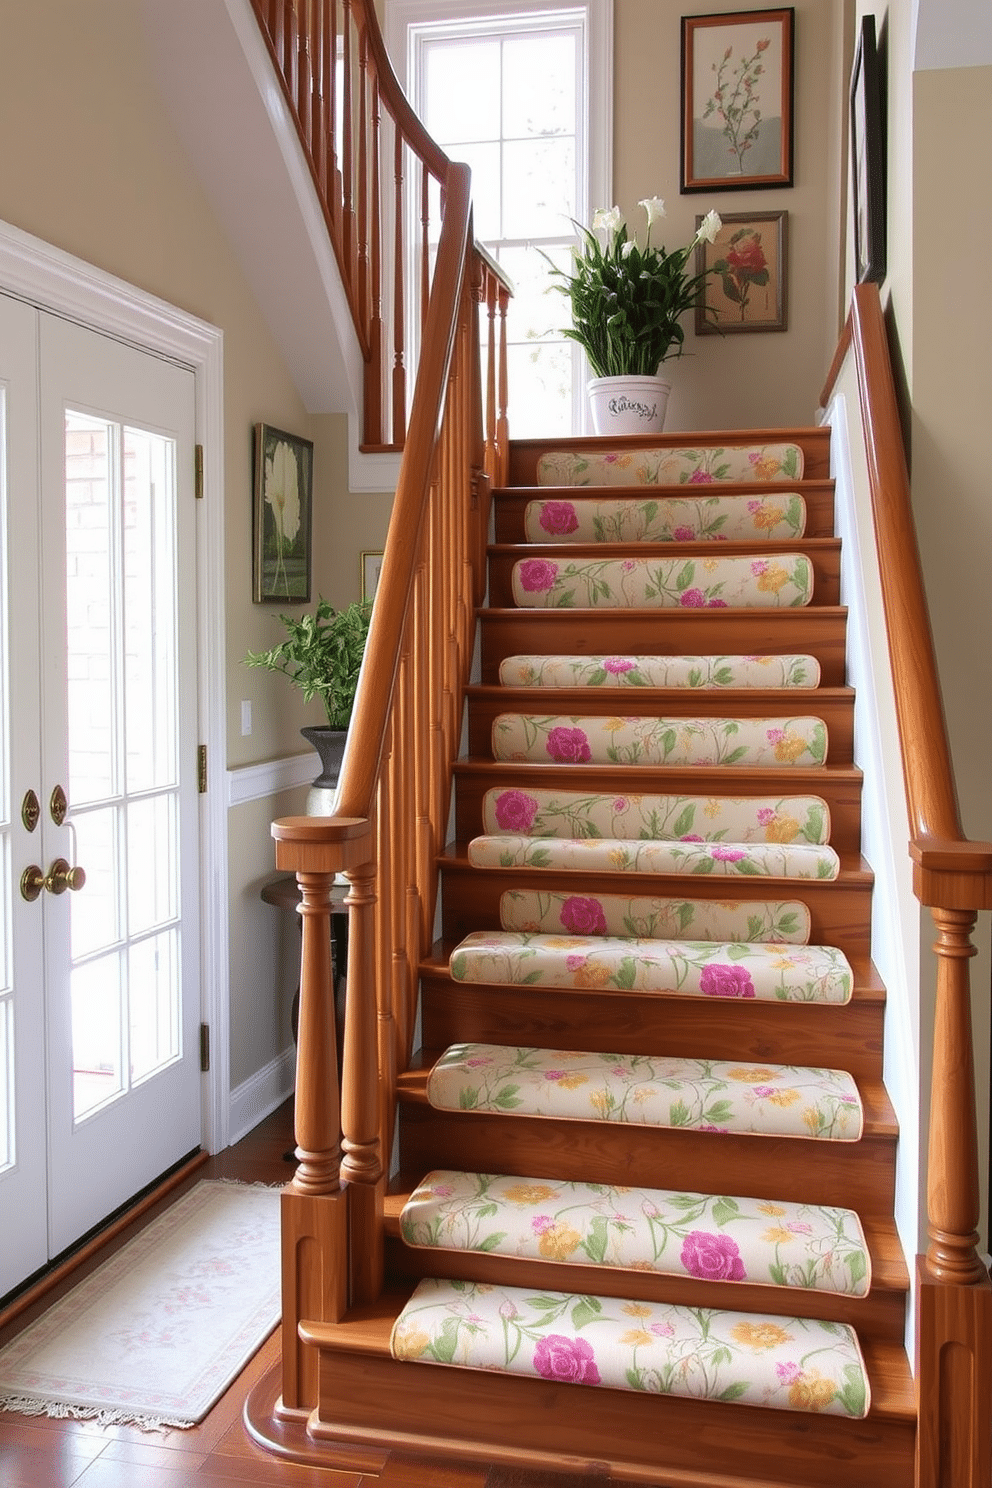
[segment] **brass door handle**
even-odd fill
[[[20,893],[27,902],[34,902],[44,889],[57,896],[68,890],[77,891],[84,886],[86,879],[85,871],[80,867],[70,865],[66,859],[59,857],[54,860],[46,876],[37,865],[32,864],[23,871],[20,881]]]
[[[77,891],[84,886],[86,879],[85,871],[80,866],[73,866],[64,858],[60,857],[54,860],[44,881],[44,887],[54,895],[60,895],[67,890]]]

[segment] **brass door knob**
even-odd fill
[[[26,901],[33,902],[39,897],[46,885],[46,878],[39,866],[33,864],[24,869],[20,881],[20,893]]]
[[[84,886],[86,879],[85,871],[81,867],[70,865],[66,859],[59,857],[53,861],[48,874],[44,881],[44,887],[54,895],[60,895],[67,890],[77,891]]]

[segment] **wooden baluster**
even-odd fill
[[[380,444],[384,441],[383,396],[385,373],[383,350],[382,284],[380,128],[381,124],[379,100],[378,81],[373,72],[370,84],[370,193],[368,267],[369,289],[369,357],[365,373],[365,398],[366,418],[364,438],[366,442]]]
[[[342,176],[342,235],[343,275],[348,286],[354,290],[356,274],[356,230],[353,193],[353,117],[352,94],[352,37],[351,0],[343,0],[343,16],[342,140],[340,161]],[[364,338],[364,325],[361,332]]]
[[[496,435],[498,463],[494,476],[494,484],[501,486],[506,484],[508,469],[509,435],[507,414],[508,402],[507,317],[510,295],[506,288],[500,284],[498,293],[499,311],[499,398]]]
[[[297,97],[298,55],[298,20],[292,0],[286,0],[285,4],[282,63],[282,69],[289,93],[290,99],[295,101]]]
[[[377,1058],[377,1012],[375,986],[375,917],[374,866],[370,863],[348,870],[349,946],[342,1101],[342,1181],[347,1185],[348,1201],[350,1296],[351,1305],[374,1301],[381,1293],[383,1280],[382,1177]]]
[[[406,426],[405,311],[404,193],[403,142],[400,130],[396,126],[394,134],[394,277],[392,401],[392,438],[394,443],[401,445],[405,440]]]
[[[309,1411],[317,1400],[316,1358],[298,1337],[298,1324],[304,1319],[338,1322],[347,1308],[347,1268],[344,1261],[347,1235],[347,1210],[339,1179],[341,1156],[338,1076],[331,959],[330,900],[333,873],[298,872],[302,939],[295,1116],[298,1168],[281,1199],[283,1406],[287,1412]]]
[[[421,201],[420,205],[421,251],[420,293],[421,309],[421,326],[425,325],[430,293],[430,257],[429,234],[430,211],[429,202],[429,175],[425,166],[421,163]]]
[[[368,338],[370,318],[369,254],[368,222],[369,218],[368,184],[368,140],[369,130],[367,37],[363,26],[358,36],[358,114],[357,169],[357,292],[359,319],[363,337]]]
[[[917,1382],[919,1417],[916,1488],[987,1488],[992,1477],[992,1443],[988,1429],[992,1376],[992,1285],[978,1251],[979,1191],[969,961],[977,953],[971,938],[977,918],[975,910],[931,908],[937,931],[937,984],[934,1027],[928,1173],[929,1245],[917,1268],[918,1295]]]
[[[312,0],[310,20],[311,99],[311,120],[309,138],[311,142],[312,160],[318,183],[318,192],[325,208],[328,202],[326,187],[326,126],[324,113],[326,104],[325,46],[326,0]]]
[[[297,63],[295,97],[297,114],[303,137],[308,145],[312,144],[312,120],[311,111],[312,89],[312,59],[310,51],[310,13],[314,0],[297,0]]]
[[[328,141],[326,149],[327,171],[327,190],[331,211],[332,235],[340,260],[343,255],[342,219],[343,211],[342,195],[343,185],[339,161],[338,116],[339,77],[338,58],[339,16],[337,0],[330,0],[329,23],[326,34],[328,97],[327,127]]]

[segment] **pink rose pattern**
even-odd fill
[[[543,1378],[564,1382],[597,1385],[601,1383],[601,1377],[594,1361],[593,1347],[583,1338],[571,1338],[558,1334],[550,1334],[540,1339],[534,1353],[534,1368]]]
[[[640,451],[623,459],[609,452],[589,456],[566,451],[545,453],[538,462],[537,483],[542,486],[657,485],[702,484],[723,481],[766,481],[799,480],[803,473],[803,454],[798,445],[778,443],[757,447],[749,446],[696,448],[687,446]]]
[[[548,687],[597,687],[642,686],[717,689],[736,687],[787,688],[813,688],[820,682],[820,666],[814,657],[801,654],[756,656],[717,655],[695,656],[579,657],[564,655],[523,655],[506,658],[500,665],[500,682],[505,686]]]
[[[588,738],[583,729],[558,726],[551,729],[547,735],[546,750],[551,759],[557,762],[580,763],[589,762],[592,756]]]
[[[576,503],[560,500],[530,502],[524,516],[524,537],[529,542],[545,542],[548,536],[576,543],[607,542],[677,542],[741,540],[756,543],[800,537],[805,530],[806,508],[803,498],[795,491],[747,500],[737,495],[656,496],[648,500],[638,496],[607,499],[582,498]],[[705,471],[689,484],[707,484],[713,480]]]
[[[540,527],[547,533],[557,536],[564,536],[575,531],[579,525],[574,505],[567,501],[549,501],[542,504],[540,510]]]
[[[561,924],[572,933],[586,935],[606,933],[606,920],[602,905],[596,898],[582,896],[569,896],[562,905],[560,912]]]
[[[518,606],[532,608],[680,608],[725,607],[737,608],[800,607],[810,603],[813,593],[813,569],[808,556],[796,553],[776,554],[773,575],[768,562],[734,554],[711,559],[642,557],[634,558],[582,558],[554,563],[544,558],[527,558],[512,565],[513,599]]]
[[[539,808],[539,802],[522,791],[516,789],[499,793],[495,801],[494,808],[496,819],[501,829],[512,832],[528,832]]]
[[[549,591],[553,588],[558,572],[558,566],[552,560],[533,558],[521,561],[517,566],[521,584],[528,593],[538,593]]]
[[[755,989],[753,980],[745,965],[739,964],[711,964],[704,967],[700,975],[700,989],[704,995],[722,997],[755,998]]]
[[[680,1258],[683,1266],[689,1274],[708,1280],[740,1281],[745,1279],[746,1273],[737,1243],[731,1237],[694,1229],[684,1240]]]

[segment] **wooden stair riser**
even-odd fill
[[[803,480],[826,480],[830,478],[829,427],[811,427],[796,430],[700,431],[689,434],[683,432],[618,438],[614,436],[575,436],[558,439],[530,439],[510,440],[507,484],[513,487],[537,485],[537,460],[548,451],[574,451],[586,454],[615,450],[621,446],[626,450],[718,447],[727,449],[788,442],[800,446],[804,457]],[[636,486],[632,489],[644,492],[671,487]],[[766,483],[755,482],[756,489],[763,490]],[[715,482],[712,489],[722,490],[722,483]]]
[[[744,1488],[748,1484],[780,1488],[836,1488],[839,1481],[876,1488],[909,1488],[915,1432],[912,1420],[869,1418],[860,1422],[804,1414],[673,1399],[631,1391],[599,1390],[469,1370],[403,1363],[367,1354],[320,1348],[319,1404],[308,1429],[316,1439],[332,1441],[368,1441],[425,1455],[444,1454],[556,1472],[601,1473],[608,1458],[610,1481],[635,1483],[654,1488]],[[705,1469],[700,1467],[700,1443],[704,1444]]]
[[[402,1169],[425,1172],[436,1166],[488,1172],[498,1153],[500,1170],[514,1174],[613,1184],[630,1184],[696,1190],[704,1177],[708,1192],[747,1193],[754,1197],[847,1206],[866,1214],[891,1214],[894,1188],[895,1134],[866,1135],[855,1143],[814,1141],[576,1121],[571,1122],[479,1112],[442,1112],[401,1097],[400,1153]]]
[[[636,1297],[640,1300],[786,1316],[813,1314],[820,1320],[850,1324],[862,1341],[873,1339],[899,1344],[904,1337],[906,1288],[873,1287],[867,1298],[853,1299],[832,1293],[799,1291],[785,1287],[758,1286],[743,1282],[701,1282],[695,1278],[663,1276],[643,1270],[634,1275],[621,1269],[545,1262],[477,1253],[407,1247],[396,1234],[387,1240],[387,1267],[391,1277],[408,1279],[411,1284],[427,1276],[599,1296]]]
[[[575,502],[624,499],[625,494],[636,500],[715,495],[741,495],[745,499],[759,495],[798,492],[805,500],[807,517],[803,541],[808,538],[832,537],[834,533],[834,483],[830,481],[811,481],[804,478],[800,481],[763,483],[758,487],[746,482],[722,482],[704,489],[681,486],[635,487],[564,487],[500,488],[493,492],[494,520],[494,537],[497,544],[522,543],[526,541],[524,521],[526,509],[530,502],[561,499]]]
[[[519,654],[634,655],[809,653],[820,661],[822,686],[844,686],[846,665],[845,652],[846,609],[816,604],[797,609],[741,610],[549,610],[495,609],[480,611],[481,682],[496,685],[501,660]]]
[[[442,972],[421,978],[424,1045],[435,1049],[462,1042],[509,1044],[548,1048],[600,1049],[620,1054],[698,1056],[704,1048],[707,1057],[845,1069],[858,1079],[881,1079],[884,1003],[881,994],[863,994],[845,1007],[715,999],[689,998],[462,984],[453,982]]]
[[[813,568],[813,595],[810,607],[836,607],[839,602],[840,547],[836,539],[828,538],[809,540],[804,538],[788,542],[771,542],[760,546],[736,541],[717,544],[709,542],[645,545],[628,544],[580,545],[533,544],[489,549],[489,603],[495,607],[510,607],[514,604],[511,577],[513,564],[524,558],[550,558],[562,564],[608,559],[661,560],[670,562],[678,558],[706,559],[750,555],[771,561],[779,554],[794,554],[800,551],[808,556]],[[673,611],[665,607],[660,612],[667,615]],[[740,613],[730,605],[730,613]]]
[[[625,768],[636,772],[633,778],[627,773],[623,793],[687,796],[780,797],[791,795],[817,795],[825,801],[830,812],[830,843],[845,860],[857,859],[860,843],[862,778],[860,772],[844,766],[820,768],[775,770],[728,767],[675,767],[642,766]],[[552,789],[617,795],[617,776],[612,766],[538,764],[530,762],[492,762],[476,758],[456,764],[456,837],[463,843],[482,833],[482,804],[486,792],[492,789]],[[695,897],[695,879],[684,897]],[[749,897],[770,897],[762,888]],[[784,897],[804,897],[797,892]]]
[[[473,757],[489,757],[492,752],[492,721],[502,713],[601,717],[648,718],[656,717],[747,718],[814,716],[822,719],[828,729],[828,764],[850,765],[853,755],[854,697],[850,689],[817,689],[800,691],[720,692],[709,690],[600,689],[524,689],[479,686],[468,689],[469,719],[468,749]],[[787,767],[769,768],[764,772],[778,779],[788,774]]]
[[[500,897],[507,889],[522,888],[573,894],[621,893],[625,895],[741,901],[759,898],[801,899],[811,911],[811,943],[838,946],[854,964],[865,964],[870,954],[871,874],[851,872],[832,883],[752,877],[676,876],[626,874],[596,875],[529,869],[472,869],[463,857],[442,859],[443,894],[441,935],[454,944],[474,930],[500,929]]]

